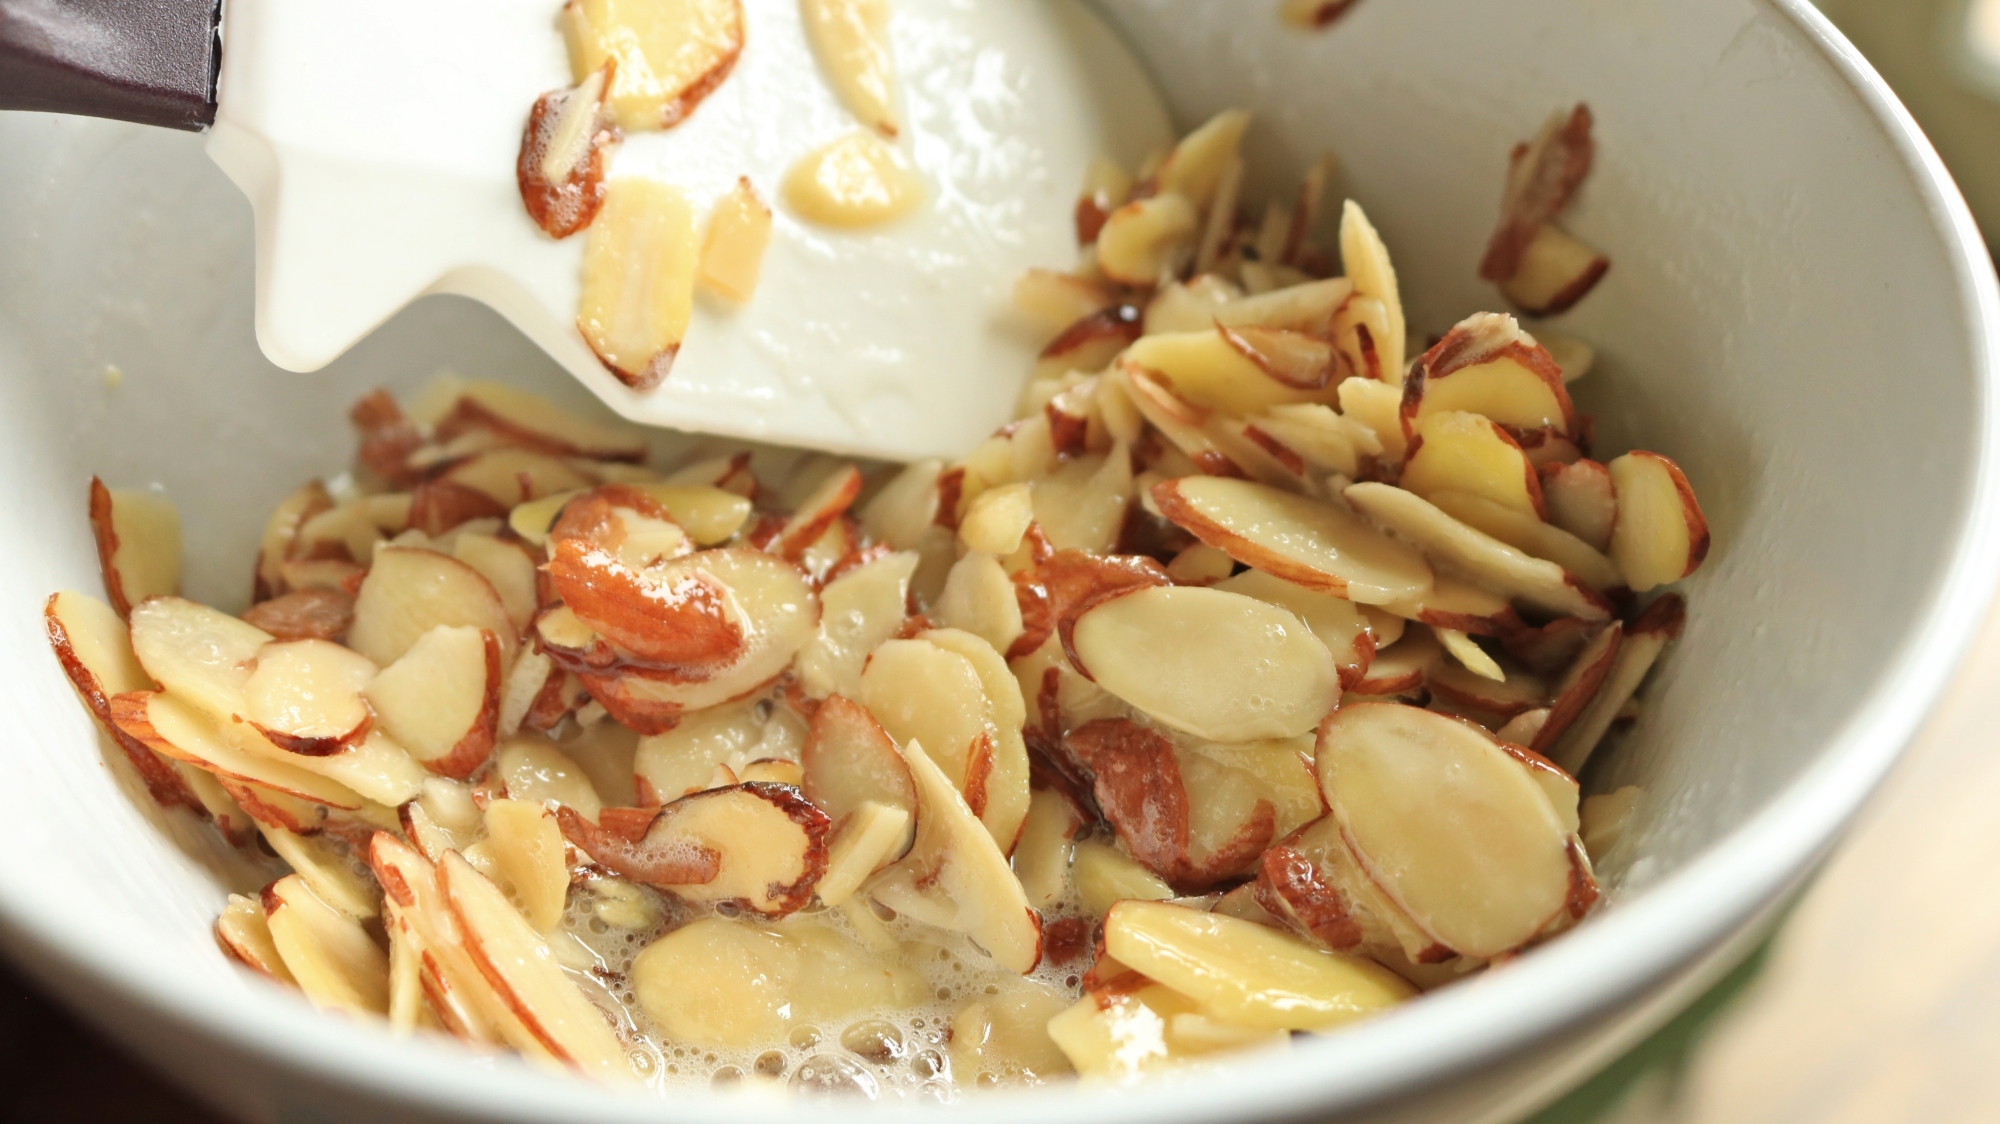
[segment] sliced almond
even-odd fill
[[[1169,519],[1244,564],[1293,582],[1367,604],[1382,604],[1422,594],[1433,583],[1431,569],[1414,549],[1387,538],[1366,521],[1344,508],[1246,481],[1207,477],[1187,477],[1162,482],[1152,490],[1155,502]]]
[[[1600,858],[1613,850],[1633,831],[1646,802],[1646,794],[1640,786],[1628,785],[1607,794],[1593,796],[1583,800],[1580,811],[1580,835],[1587,849]]]
[[[1480,655],[1500,677],[1474,670],[1464,658],[1438,664],[1427,678],[1427,685],[1434,694],[1458,705],[1497,719],[1509,719],[1524,712],[1547,705],[1551,699],[1550,686],[1528,669],[1498,661],[1481,650]]]
[[[469,566],[486,578],[502,601],[515,632],[527,629],[537,608],[537,556],[533,555],[518,541],[484,533],[460,533],[453,539],[452,550],[453,557]]]
[[[1030,269],[1017,278],[1012,293],[1013,307],[1038,326],[1051,333],[1056,333],[1116,303],[1116,295],[1097,281],[1074,274],[1045,269]]]
[[[313,756],[331,755],[362,738],[374,720],[360,692],[376,674],[375,664],[353,651],[324,639],[268,643],[259,649],[254,667],[243,684],[244,717],[272,741],[290,752]]]
[[[1419,426],[1434,413],[1463,412],[1478,414],[1518,432],[1548,429],[1565,436],[1577,432],[1576,411],[1564,385],[1563,371],[1551,354],[1508,315],[1481,312],[1459,323],[1421,358],[1405,391],[1401,411],[1405,433],[1414,436]]]
[[[518,735],[501,745],[494,755],[496,773],[508,797],[576,808],[587,818],[595,818],[602,810],[602,798],[583,769],[545,738],[534,735]]]
[[[393,664],[425,634],[439,626],[463,626],[490,631],[500,640],[503,657],[510,660],[517,641],[505,604],[488,581],[470,566],[433,551],[390,546],[378,551],[357,596],[354,622],[348,633],[348,645],[383,668]]]
[[[520,145],[516,174],[523,202],[531,218],[551,237],[563,238],[589,225],[602,202],[608,151],[615,146],[620,136],[605,114],[605,99],[613,64],[607,63],[588,74],[573,88],[546,93],[534,102]]]
[[[1426,628],[1411,628],[1398,641],[1385,646],[1370,663],[1362,680],[1348,688],[1352,693],[1360,695],[1400,695],[1420,689],[1443,663],[1444,652],[1433,630]]]
[[[1673,461],[1659,454],[1639,450],[1614,459],[1607,467],[1616,491],[1617,514],[1611,537],[1610,551],[1631,590],[1642,593],[1691,575],[1707,555],[1710,540],[1707,522],[1685,476]]]
[[[1333,950],[1361,952],[1385,963],[1399,960],[1432,965],[1453,956],[1388,897],[1358,862],[1338,818],[1329,814],[1303,826],[1264,853],[1253,892],[1257,902],[1280,924]]]
[[[1363,676],[1375,653],[1375,644],[1366,618],[1354,602],[1252,569],[1218,582],[1214,588],[1251,597],[1289,611],[1298,616],[1333,656],[1343,686],[1349,689]]]
[[[570,880],[563,837],[553,814],[539,802],[502,799],[489,802],[484,810],[486,842],[505,883],[511,887],[526,919],[538,932],[551,933],[562,919]]]
[[[1539,520],[1545,513],[1538,472],[1513,437],[1482,415],[1460,412],[1440,412],[1425,417],[1415,430],[1399,482],[1404,489],[1425,498],[1442,491],[1456,491],[1477,496]]]
[[[768,722],[758,720],[759,707],[748,700],[692,713],[668,731],[641,738],[633,765],[644,805],[670,802],[688,794],[709,788],[718,768],[728,769],[731,761],[746,763],[760,754],[768,736]],[[723,784],[735,783],[733,776]]]
[[[243,621],[270,634],[277,640],[338,640],[344,637],[352,622],[355,597],[344,589],[300,589],[258,602],[245,612]]]
[[[1035,519],[1054,548],[1087,550],[1106,554],[1114,548],[1132,497],[1133,477],[1129,453],[1121,445],[1104,454],[1077,457],[1032,485],[1032,506]]]
[[[1405,453],[1407,440],[1401,424],[1400,408],[1403,395],[1401,389],[1371,378],[1358,376],[1346,379],[1336,388],[1342,415],[1351,418],[1368,427],[1383,450],[1382,456],[1392,462],[1399,462]]]
[[[1135,287],[1151,287],[1170,277],[1186,259],[1191,259],[1199,231],[1199,215],[1195,206],[1181,194],[1169,191],[1124,204],[1109,213],[1096,236],[1098,267],[1115,282]]]
[[[1193,999],[1204,1013],[1236,1025],[1288,1030],[1323,1030],[1375,1014],[1414,996],[1414,989],[1386,969],[1362,957],[1321,950],[1286,933],[1250,922],[1161,902],[1124,901],[1112,907],[1105,920],[1105,951],[1121,962]]]
[[[1613,622],[1595,630],[1572,658],[1550,695],[1550,713],[1530,741],[1522,743],[1539,752],[1549,752],[1568,729],[1585,711],[1598,694],[1615,663],[1625,638],[1623,623]]]
[[[628,131],[670,128],[685,118],[730,74],[744,45],[744,18],[740,0],[704,0],[660,6],[621,0],[570,0],[562,12],[572,65],[579,77],[612,63],[616,70],[609,101],[620,125]]]
[[[543,497],[588,486],[592,481],[569,462],[546,453],[524,448],[502,447],[478,452],[450,466],[437,481],[459,485],[485,496],[502,510]],[[488,509],[462,513],[467,517],[505,514],[505,511]]]
[[[735,187],[716,204],[709,218],[699,261],[699,279],[706,287],[733,301],[742,302],[750,299],[759,283],[762,260],[771,235],[772,211],[746,176],[740,177]]]
[[[181,568],[181,529],[178,513],[171,503],[152,492],[110,489],[94,476],[90,486],[89,515],[108,599],[121,616],[129,616],[133,607],[150,596],[178,594]]]
[[[1500,504],[1480,495],[1441,489],[1426,497],[1438,508],[1454,518],[1529,555],[1556,563],[1598,592],[1623,586],[1623,578],[1612,561],[1575,535],[1540,520],[1517,507]]]
[[[920,206],[927,193],[922,179],[898,149],[887,143],[874,131],[853,131],[801,157],[786,173],[780,188],[793,215],[820,226],[849,229],[872,227],[898,219]]]
[[[707,571],[705,558],[695,555],[636,570],[616,554],[579,538],[553,538],[546,570],[554,589],[582,624],[632,656],[632,661],[687,683],[713,678],[746,654],[745,624],[728,588]]]
[[[693,207],[681,189],[658,181],[627,177],[611,180],[587,241],[577,328],[607,370],[628,386],[643,391],[666,379],[691,317],[693,286],[697,270],[698,246]],[[571,6],[600,6],[613,0],[579,0]],[[721,0],[733,8],[738,0]]]
[[[1505,672],[1467,633],[1451,628],[1434,628],[1433,630],[1444,649],[1458,664],[1476,676],[1497,682],[1505,679]]]
[[[388,963],[386,954],[372,940],[358,922],[320,901],[299,875],[287,875],[264,889],[262,898],[270,940],[303,993],[315,1006],[357,1014],[386,1014],[388,1009]]]
[[[287,557],[302,525],[310,518],[333,506],[333,501],[321,481],[314,480],[296,490],[272,510],[261,535],[252,600],[260,603],[285,591],[280,565]]]
[[[150,689],[153,683],[132,652],[127,625],[108,604],[86,594],[66,591],[52,595],[44,605],[45,632],[62,668],[85,705],[126,756],[155,800],[164,807],[182,806],[201,814],[201,802],[169,760],[114,724],[110,701],[119,694]]]
[[[1399,617],[1441,628],[1477,635],[1508,637],[1527,627],[1504,596],[1448,573],[1442,573],[1428,592],[1415,599],[1391,603],[1383,608]]]
[[[1531,557],[1448,516],[1425,499],[1402,489],[1372,482],[1350,485],[1343,493],[1349,503],[1372,520],[1422,549],[1431,559],[1454,567],[1479,583],[1553,613],[1600,621],[1610,618],[1608,601],[1554,563]]]
[[[1516,272],[1501,285],[1502,293],[1515,305],[1532,316],[1556,316],[1568,311],[1593,289],[1609,270],[1611,262],[1603,252],[1549,222],[1539,226],[1523,251]]]
[[[949,1026],[950,1059],[955,1080],[976,1084],[998,1080],[1045,1081],[1073,1072],[1067,1060],[1046,1033],[1047,1022],[1070,1006],[1066,991],[1033,980],[1003,979],[997,989],[959,1008]]]
[[[1615,487],[1606,465],[1585,459],[1543,471],[1542,484],[1551,524],[1575,536],[1601,553],[1609,550],[1617,511]]]
[[[1499,220],[1480,266],[1480,276],[1487,281],[1505,282],[1519,272],[1523,257],[1542,225],[1559,213],[1589,172],[1595,154],[1591,134],[1593,119],[1588,107],[1579,103],[1571,112],[1552,114],[1532,140],[1516,148],[1512,155]]]
[[[274,982],[296,986],[296,981],[272,938],[264,910],[258,902],[239,894],[231,894],[214,927],[214,938],[228,957]]]
[[[248,752],[225,740],[215,720],[200,710],[168,694],[142,691],[116,696],[111,701],[112,720],[120,730],[153,751],[230,779],[253,784],[332,807],[351,809],[362,807],[363,798],[348,787],[298,766],[262,754]]]
[[[1374,341],[1380,357],[1380,380],[1392,386],[1402,386],[1404,375],[1406,325],[1398,283],[1385,243],[1358,204],[1349,199],[1344,205],[1339,238],[1343,263],[1357,295],[1380,301],[1386,314],[1381,338]]]
[[[916,553],[904,551],[869,561],[834,578],[821,592],[822,611],[819,632],[799,651],[798,670],[807,695],[818,698],[837,693],[852,695],[858,691],[860,674],[870,652],[897,632],[905,618],[911,577],[919,561]]]
[[[1082,905],[1093,914],[1102,914],[1119,901],[1132,900],[1162,901],[1175,896],[1174,888],[1148,868],[1120,850],[1103,842],[1086,841],[1076,844],[1072,873]]]
[[[1056,904],[1065,893],[1075,837],[1084,824],[1069,800],[1051,789],[1038,789],[1033,792],[1028,813],[1012,858],[1013,868],[1030,905],[1038,910],[1046,911]]]
[[[1357,858],[1379,886],[1436,940],[1462,955],[1487,959],[1526,945],[1565,910],[1570,897],[1572,870],[1566,830],[1537,784],[1485,731],[1459,720],[1398,704],[1366,703],[1340,709],[1321,729],[1317,760],[1328,802]]]
[[[801,5],[802,22],[825,77],[850,113],[888,138],[899,133],[895,106],[897,83],[888,31],[890,8],[887,0],[805,0]]]
[[[916,813],[917,792],[906,761],[883,726],[862,706],[842,696],[830,696],[815,713],[801,756],[805,795],[827,813],[837,827],[869,804]],[[906,851],[912,832],[888,858],[898,858]]]
[[[1669,594],[1661,597],[1625,629],[1625,636],[1597,691],[1574,721],[1545,751],[1556,765],[1572,775],[1578,774],[1667,644],[1678,635],[1684,623],[1685,606],[1679,595]]]
[[[1130,346],[1120,360],[1121,365],[1151,374],[1192,405],[1247,417],[1286,403],[1330,401],[1338,394],[1332,386],[1331,355],[1317,350],[1310,336],[1267,329],[1209,327],[1205,330],[1147,335]]]
[[[628,878],[667,890],[698,904],[726,903],[767,916],[783,916],[807,905],[826,866],[831,820],[793,788],[764,784],[741,784],[694,793],[666,805],[640,830],[629,835],[591,822],[566,806],[556,810],[564,834],[599,863]]]
[[[975,745],[994,734],[990,704],[979,671],[968,657],[925,639],[891,639],[874,650],[860,678],[856,700],[868,710],[897,743],[906,747],[913,739],[933,748],[930,757],[962,794],[967,788]]]
[[[869,539],[886,543],[896,550],[911,550],[926,530],[936,522],[939,510],[938,481],[943,469],[942,463],[934,459],[912,464],[899,473],[864,506],[861,513],[862,529]]]
[[[866,800],[834,834],[828,849],[827,869],[817,886],[818,897],[823,904],[836,907],[849,900],[869,876],[900,858],[914,837],[912,811]]]
[[[431,422],[439,439],[450,440],[472,432],[488,432],[505,444],[555,456],[576,456],[602,462],[638,462],[645,458],[647,447],[646,431],[616,419],[579,416],[533,393],[493,380],[455,380],[440,389],[447,402]]]
[[[1013,582],[997,556],[972,550],[953,565],[935,609],[938,621],[948,627],[969,632],[979,637],[997,651],[1006,652],[1025,630]]]
[[[773,552],[795,560],[851,507],[862,490],[863,480],[859,468],[852,464],[845,464],[828,475],[797,507],[785,523],[770,548]]]

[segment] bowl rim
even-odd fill
[[[1971,213],[1931,144],[1880,76],[1808,0],[1760,0],[1824,58],[1895,149],[1949,258],[1977,383],[1976,455],[1948,566],[1931,589],[1911,631],[1876,686],[1812,766],[1766,805],[1687,864],[1601,918],[1481,982],[1384,1015],[1328,1045],[1232,1062],[1227,1081],[1193,1075],[1118,1089],[1069,1086],[960,1100],[947,1110],[966,1124],[1012,1122],[1025,1114],[1106,1124],[1147,1124],[1160,1118],[1279,1118],[1361,1109],[1506,1059],[1633,998],[1727,938],[1821,858],[1891,767],[1949,682],[1986,615],[2000,560],[2000,282]],[[604,1089],[509,1058],[482,1057],[448,1043],[396,1038],[348,1020],[303,1016],[304,1002],[273,985],[221,993],[201,979],[161,978],[126,959],[109,936],[71,926],[49,902],[15,900],[0,885],[0,937],[62,993],[87,986],[147,1008],[167,1024],[318,1083],[341,1086],[438,1114],[504,1120],[575,1118],[652,1124],[668,1109],[680,1120],[739,1124],[747,1118],[859,1121],[926,1111],[929,1106],[706,1097],[664,1102],[654,1094]]]

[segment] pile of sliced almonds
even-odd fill
[[[886,469],[817,456],[721,446],[673,468],[654,467],[637,430],[578,418],[501,384],[442,380],[405,407],[380,391],[356,404],[357,471],[300,488],[274,511],[260,543],[250,608],[238,617],[178,597],[179,520],[158,496],[92,485],[90,507],[110,603],[65,591],[47,602],[48,635],[78,691],[161,804],[212,818],[239,845],[259,838],[291,869],[256,898],[232,897],[215,928],[228,954],[323,1006],[490,1044],[607,1079],[660,1081],[670,1050],[745,1058],[722,1076],[872,1092],[1037,1081],[1071,1072],[1114,1080],[1339,1027],[1523,950],[1578,923],[1599,896],[1589,855],[1637,833],[1643,802],[1635,789],[1581,801],[1577,777],[1683,622],[1678,594],[1639,598],[1694,571],[1709,539],[1686,479],[1669,458],[1635,451],[1600,464],[1567,388],[1589,353],[1492,313],[1469,317],[1411,360],[1393,267],[1359,206],[1338,219],[1339,259],[1314,240],[1326,165],[1256,219],[1240,206],[1242,113],[1224,113],[1132,176],[1104,164],[1077,205],[1081,264],[1021,280],[1019,303],[1051,332],[1018,418],[958,461]]]

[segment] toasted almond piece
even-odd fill
[[[521,140],[516,170],[517,184],[529,215],[550,237],[563,238],[589,225],[602,201],[608,152],[621,137],[605,113],[605,96],[614,64],[608,62],[583,78],[574,88],[548,92],[535,101]]]
[[[388,956],[372,940],[358,922],[320,901],[299,875],[287,875],[264,889],[262,897],[270,939],[299,987],[315,1006],[359,1014],[386,1014],[388,1007]]]
[[[578,79],[610,63],[615,67],[609,102],[621,126],[628,131],[670,128],[684,119],[730,74],[744,45],[744,18],[740,0],[693,0],[665,5],[637,3],[632,0],[569,0],[562,13],[572,67]]]
[[[1580,538],[1556,526],[1545,523],[1526,512],[1471,493],[1441,490],[1426,497],[1438,508],[1459,521],[1529,555],[1556,563],[1598,592],[1623,586],[1623,578],[1613,562]]]
[[[1418,598],[1392,603],[1382,608],[1400,618],[1475,635],[1508,637],[1527,627],[1504,596],[1448,573],[1441,573],[1430,590]]]
[[[1481,584],[1555,613],[1596,621],[1608,620],[1611,612],[1605,599],[1558,565],[1529,556],[1450,517],[1416,494],[1380,483],[1367,482],[1349,486],[1342,493],[1353,506],[1375,522],[1416,545],[1436,561],[1453,566]]]
[[[287,756],[279,750],[267,755],[246,751],[224,738],[216,720],[179,698],[166,693],[140,691],[116,696],[110,700],[112,720],[122,732],[159,754],[200,767],[221,777],[253,784],[337,808],[354,809],[363,806],[363,798],[345,785],[276,758]]]
[[[869,803],[915,814],[918,796],[908,766],[887,731],[865,708],[841,695],[832,695],[816,710],[801,756],[804,793],[840,826]],[[899,858],[907,849],[912,836],[902,839],[890,859]]]
[[[261,535],[252,601],[261,602],[283,592],[283,580],[280,568],[305,521],[334,505],[322,482],[314,480],[296,490],[272,510]]]
[[[834,228],[866,228],[896,220],[920,206],[927,193],[921,177],[898,150],[872,131],[853,131],[801,157],[785,174],[780,188],[791,211],[805,221]]]
[[[906,551],[884,556],[847,571],[828,583],[821,594],[822,612],[819,632],[799,652],[798,672],[808,696],[858,693],[861,670],[870,652],[900,629],[905,616],[911,578],[919,561],[916,553]]]
[[[1616,458],[1607,466],[1616,491],[1617,514],[1611,537],[1610,551],[1631,590],[1642,593],[1691,575],[1707,555],[1710,540],[1707,522],[1685,476],[1671,459],[1656,453],[1637,451]]]
[[[487,845],[504,880],[512,889],[526,919],[539,933],[551,933],[562,919],[570,880],[563,837],[554,816],[541,803],[509,799],[491,800],[483,810]]]
[[[1449,490],[1480,496],[1496,504],[1540,520],[1545,512],[1538,471],[1512,436],[1481,415],[1461,412],[1442,412],[1425,416],[1412,438],[1399,484],[1406,490],[1423,497]]]
[[[1585,459],[1543,470],[1543,488],[1552,524],[1572,534],[1599,552],[1609,551],[1618,510],[1614,483],[1606,466],[1593,460]]]
[[[214,927],[214,938],[228,957],[274,982],[297,986],[297,981],[286,966],[272,937],[264,910],[258,902],[239,894],[231,894]]]
[[[1333,656],[1343,686],[1349,689],[1362,678],[1375,653],[1375,644],[1366,618],[1354,602],[1252,569],[1218,582],[1214,588],[1251,597],[1289,611],[1298,616]]]
[[[926,630],[918,638],[965,658],[979,679],[986,706],[987,732],[974,746],[967,763],[966,782],[962,790],[969,806],[979,815],[1003,853],[1012,851],[1028,809],[1030,768],[1022,731],[1027,719],[1026,703],[1016,680],[1004,658],[990,643],[973,634],[953,627]]]
[[[1466,632],[1450,628],[1433,628],[1444,649],[1458,664],[1479,677],[1492,681],[1505,681],[1505,673],[1494,659],[1475,643]]]
[[[584,771],[545,737],[522,734],[508,740],[494,753],[494,763],[507,797],[572,807],[592,820],[602,811],[602,800]]]
[[[694,211],[682,189],[653,180],[625,177],[611,180],[587,240],[577,326],[587,344],[611,373],[633,389],[651,389],[667,377],[691,316],[698,250]],[[578,0],[569,10],[585,5],[609,3],[615,0]]]
[[[1562,370],[1551,355],[1509,315],[1481,312],[1459,323],[1421,358],[1405,391],[1400,413],[1406,435],[1414,436],[1422,423],[1435,413],[1473,412],[1518,432],[1548,429],[1567,436],[1577,431],[1575,408],[1566,390]]]
[[[243,620],[281,640],[339,640],[351,626],[355,597],[344,589],[300,589],[258,602],[245,612]]]
[[[1033,792],[1021,835],[1012,857],[1013,868],[1030,905],[1038,910],[1047,910],[1061,899],[1066,889],[1076,835],[1084,825],[1070,800],[1051,789],[1038,789]]]
[[[1205,1014],[1237,1025],[1288,1030],[1327,1029],[1377,1013],[1415,995],[1414,989],[1386,969],[1364,958],[1321,950],[1286,933],[1250,922],[1162,902],[1123,901],[1113,906],[1105,918],[1105,947],[1109,955],[1194,1000]]]
[[[456,852],[446,852],[436,869],[438,894],[461,930],[466,951],[486,981],[526,1029],[554,1057],[586,1073],[608,1079],[627,1074],[624,1051],[603,1012],[596,1008],[563,973],[546,941],[535,932],[508,901],[503,893]]]
[[[45,632],[64,672],[86,706],[132,764],[154,799],[164,807],[182,806],[201,815],[202,803],[169,760],[114,724],[110,701],[117,695],[151,688],[154,683],[133,654],[126,623],[108,604],[86,594],[66,591],[51,595],[44,607]]]
[[[1106,454],[1077,457],[1032,484],[1032,503],[1035,519],[1055,549],[1079,549],[1108,554],[1114,547],[1132,497],[1133,478],[1129,453],[1120,445]]]
[[[1414,549],[1389,539],[1360,518],[1341,507],[1250,482],[1210,477],[1186,477],[1162,482],[1152,492],[1156,503],[1169,519],[1242,563],[1301,585],[1369,604],[1380,604],[1420,595],[1432,585],[1431,569]]]
[[[613,552],[576,538],[554,537],[545,570],[555,590],[581,623],[632,656],[632,662],[688,683],[711,679],[747,653],[746,625],[729,589],[707,571],[705,556],[690,555],[638,570]]]
[[[1172,190],[1121,205],[1109,213],[1096,237],[1097,263],[1106,276],[1119,283],[1135,287],[1151,287],[1168,278],[1194,250],[1199,231],[1198,209],[1184,196]]]
[[[747,177],[739,177],[737,185],[716,204],[710,215],[699,261],[699,279],[708,288],[733,301],[742,302],[751,299],[760,279],[762,259],[769,242],[772,223],[772,211]]]
[[[1595,630],[1572,658],[1551,694],[1550,713],[1530,741],[1522,743],[1539,752],[1550,752],[1565,732],[1585,711],[1599,692],[1615,663],[1625,638],[1625,628],[1619,621]]]
[[[1000,848],[945,774],[928,757],[919,743],[911,742],[903,746],[918,792],[917,838],[908,855],[869,882],[866,893],[901,913],[966,934],[1003,968],[1021,975],[1033,970],[1041,958],[1041,924]]]
[[[1572,874],[1567,832],[1535,780],[1486,732],[1466,722],[1399,704],[1363,703],[1338,710],[1321,729],[1316,759],[1328,802],[1352,850],[1372,879],[1436,940],[1462,955],[1488,959],[1527,944],[1567,908]]]
[[[1597,691],[1575,719],[1548,747],[1545,754],[1558,766],[1574,776],[1579,773],[1626,703],[1630,700],[1666,645],[1679,635],[1685,619],[1685,604],[1678,595],[1668,594],[1659,598],[1626,628],[1624,638]]]
[[[383,668],[393,664],[423,636],[437,626],[464,626],[488,630],[500,641],[504,659],[511,659],[517,640],[505,605],[488,581],[470,566],[433,551],[391,546],[378,551],[357,596],[354,622],[348,633],[348,645]]]
[[[1390,385],[1401,387],[1404,377],[1406,324],[1395,271],[1384,242],[1359,205],[1350,199],[1344,203],[1339,239],[1343,263],[1358,295],[1381,301],[1387,315],[1382,338],[1374,341],[1380,356],[1380,380]]]
[[[1569,310],[1594,288],[1610,268],[1610,261],[1601,251],[1564,231],[1553,223],[1545,222],[1538,227],[1521,255],[1519,266],[1514,275],[1501,284],[1502,293],[1515,305],[1531,316],[1556,316]]]
[[[1136,590],[1098,603],[1078,616],[1068,648],[1077,667],[1105,689],[1174,728],[1221,742],[1295,735],[1311,729],[1339,700],[1339,670],[1325,648],[1293,613],[1240,594],[1196,587],[1158,587]],[[1203,637],[1200,646],[1177,642],[1189,636]]]
[[[1330,361],[1330,356],[1308,355],[1309,337],[1265,329],[1209,327],[1203,330],[1146,335],[1126,349],[1119,364],[1151,374],[1170,388],[1174,394],[1195,406],[1247,417],[1283,404],[1334,400],[1338,392],[1329,385],[1331,370],[1321,365],[1309,371],[1305,367]],[[1288,340],[1299,343],[1298,347],[1286,346]]]
[[[145,491],[108,489],[98,477],[91,478],[89,514],[108,600],[121,616],[129,616],[133,606],[151,596],[178,594],[181,568],[181,528],[177,510],[161,496]]]
[[[1481,279],[1503,283],[1519,272],[1523,257],[1542,225],[1559,213],[1589,172],[1595,151],[1590,131],[1594,120],[1587,106],[1579,103],[1571,112],[1554,112],[1532,140],[1516,148],[1511,157],[1499,220],[1480,266]]]
[[[850,899],[869,876],[900,858],[914,837],[912,811],[865,800],[833,835],[828,851],[826,871],[816,887],[822,904],[838,906]]]
[[[887,0],[802,0],[801,13],[806,33],[825,77],[847,109],[860,121],[887,137],[896,137],[899,132],[895,107],[897,84],[889,36],[890,9]]]
[[[767,916],[783,916],[807,905],[826,866],[831,820],[792,787],[749,783],[697,792],[666,805],[651,818],[637,838],[605,825],[592,823],[567,806],[556,810],[564,834],[601,864],[626,877],[664,889],[696,904],[728,903]]]
[[[243,684],[244,717],[281,748],[312,757],[334,754],[363,737],[372,725],[372,716],[360,693],[377,672],[374,664],[359,654],[324,639],[268,643],[259,649],[252,669]]]
[[[1646,802],[1646,794],[1640,786],[1628,785],[1607,794],[1596,795],[1583,800],[1580,811],[1580,836],[1587,850],[1600,858],[1615,849],[1633,830]]]

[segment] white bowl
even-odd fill
[[[1161,77],[1185,123],[1231,103],[1260,111],[1252,150],[1260,180],[1277,183],[1331,146],[1394,251],[1416,326],[1433,331],[1495,299],[1473,276],[1509,147],[1553,109],[1586,99],[1597,113],[1600,158],[1571,224],[1615,260],[1609,278],[1561,327],[1598,344],[1604,357],[1579,394],[1611,452],[1637,442],[1677,456],[1707,504],[1717,547],[1689,588],[1689,627],[1650,687],[1644,718],[1588,778],[1597,786],[1638,781],[1656,797],[1635,845],[1604,863],[1613,902],[1578,930],[1507,967],[1334,1037],[1188,1080],[1123,1091],[1064,1089],[966,1100],[949,1111],[958,1122],[1500,1118],[1540,1103],[1673,1011],[1821,855],[1888,767],[1958,659],[2000,564],[1994,276],[1969,216],[1930,148],[1869,68],[1801,0],[1509,0],[1366,0],[1329,34],[1309,37],[1278,26],[1272,0],[1109,0],[1108,12]],[[858,1120],[869,1106],[633,1097],[324,1015],[226,965],[209,940],[220,884],[194,842],[176,847],[118,782],[41,638],[38,609],[50,590],[97,585],[82,509],[86,476],[163,484],[186,512],[192,596],[240,606],[257,525],[295,481],[341,467],[350,441],[334,419],[357,392],[378,382],[406,390],[444,365],[584,397],[488,312],[444,299],[414,307],[324,374],[286,375],[264,363],[251,342],[249,210],[203,157],[196,138],[19,114],[0,117],[0,516],[0,689],[11,730],[0,755],[0,929],[14,954],[110,1031],[215,1102],[255,1120]]]

